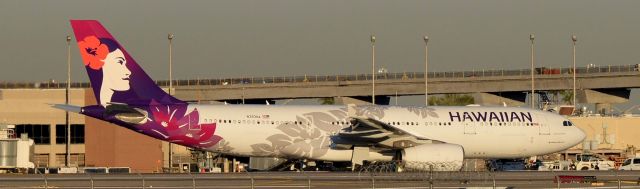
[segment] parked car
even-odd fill
[[[625,160],[619,168],[619,170],[640,170],[640,158],[629,158]]]
[[[596,157],[595,154],[578,154],[576,157],[576,161],[572,164],[572,168],[570,169],[577,170],[608,170],[615,169],[614,163],[615,162]]]

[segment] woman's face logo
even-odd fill
[[[126,91],[130,89],[129,81],[131,72],[126,66],[127,61],[123,52],[119,49],[117,49],[112,52],[107,54],[106,58],[103,60],[104,64],[102,68],[103,70],[103,85],[108,83],[109,88],[114,91]]]

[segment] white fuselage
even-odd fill
[[[461,145],[464,149],[464,158],[510,158],[527,157],[558,152],[579,144],[586,137],[581,130],[574,126],[565,126],[564,122],[569,120],[558,114],[522,108],[502,107],[443,107],[383,106],[358,106],[358,115],[375,119],[394,126],[420,137],[435,141]],[[311,106],[246,105],[189,105],[189,112],[196,107],[201,114],[199,123],[216,123],[215,134],[222,137],[224,141],[206,150],[242,156],[268,156],[337,161],[350,161],[352,150],[334,148],[331,136],[335,135],[351,125],[346,106],[323,105]],[[376,159],[391,159],[383,154],[370,156]]]

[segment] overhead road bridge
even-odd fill
[[[243,100],[262,101],[269,99],[322,98],[332,97],[337,98],[338,102],[358,100],[369,101],[371,97],[372,74],[358,74],[356,75],[343,75],[317,76],[313,75],[282,77],[264,77],[196,80],[184,80],[176,81],[176,94],[178,98],[203,101],[227,101],[231,102]],[[531,72],[528,68],[519,70],[485,70],[450,72],[429,72],[429,94],[472,94],[478,104],[500,104],[519,105],[525,102],[531,90]],[[640,87],[640,73],[636,65],[625,65],[621,66],[591,67],[576,68],[576,76],[577,102],[582,103],[594,103],[602,105],[625,102],[629,99],[630,89]],[[376,96],[386,97],[392,96],[423,95],[425,91],[424,86],[424,72],[406,72],[404,73],[384,73],[376,74]],[[536,68],[534,72],[536,93],[550,91],[573,90],[573,74],[571,68]]]
[[[238,103],[244,100],[248,103],[255,102],[263,103],[267,100],[284,99],[315,98],[336,98],[338,103],[365,102],[371,99],[372,74],[356,74],[352,75],[315,75],[231,78],[174,80],[176,98],[192,101],[224,101],[232,103]],[[519,69],[517,70],[482,70],[447,72],[429,72],[429,94],[472,94],[478,104],[500,104],[519,105],[525,102],[531,90],[531,69]],[[579,103],[587,103],[606,104],[627,102],[630,89],[640,87],[640,72],[637,65],[620,65],[618,66],[582,67],[576,69],[577,98]],[[375,73],[377,102],[388,103],[388,96],[424,95],[424,72],[405,72],[403,73]],[[534,73],[536,92],[568,90],[573,89],[572,68],[535,68]],[[67,84],[50,82],[38,83],[5,83],[0,83],[0,88],[64,88]],[[72,83],[72,87],[84,88],[89,87],[89,83]],[[162,86],[168,86],[168,81],[156,81]]]

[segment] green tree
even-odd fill
[[[560,91],[561,98],[562,102],[564,102],[566,104],[572,104],[573,98],[573,92],[569,90],[562,90],[564,91]]]
[[[335,99],[332,97],[329,97],[325,98],[319,98],[318,101],[323,105],[331,105],[335,104]]]
[[[471,95],[465,94],[446,94],[444,95],[436,96],[432,96],[428,98],[428,104],[431,105],[454,106],[462,106],[472,104],[474,103],[474,99]]]

